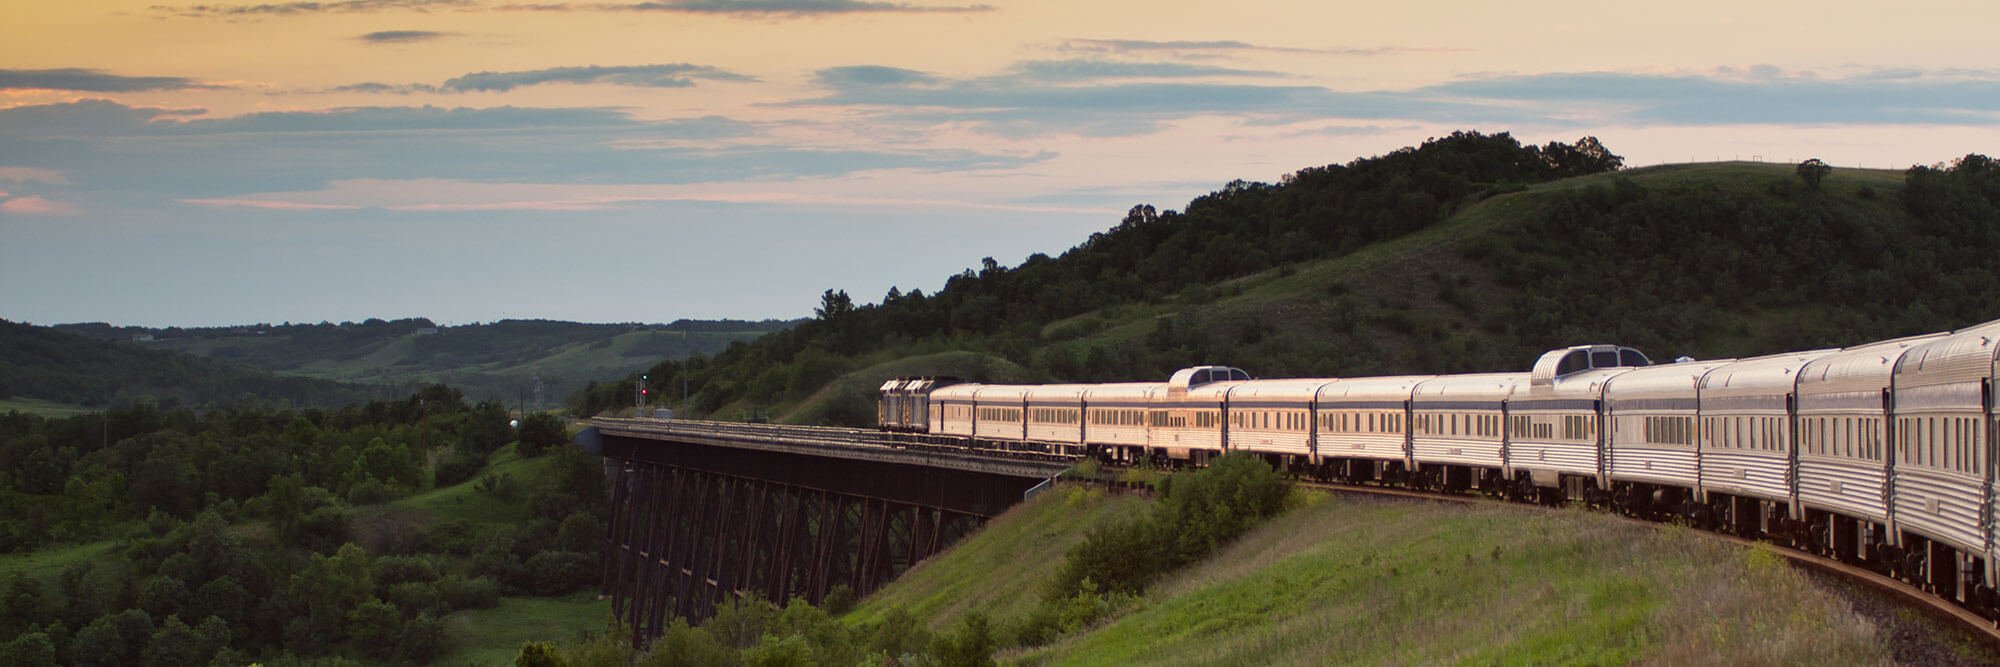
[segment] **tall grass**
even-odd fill
[[[1281,516],[1203,562],[1159,583],[1131,612],[1094,631],[1011,657],[1031,664],[1623,664],[1637,662],[1676,664],[1877,664],[1887,660],[1870,626],[1834,597],[1770,556],[1691,535],[1634,526],[1597,514],[1336,499],[1315,504]]]

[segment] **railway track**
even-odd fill
[[[2000,651],[2000,627],[1973,612],[1897,579],[1851,564],[1767,542],[1703,530],[1695,532],[1704,537],[1759,550],[1783,558],[1796,565],[1856,582],[1900,600],[1939,620],[1955,624],[1967,630],[1993,650]],[[1534,507],[1526,504],[1485,497],[1429,492],[1387,487],[1351,485],[1295,480],[1302,487],[1341,493],[1495,507]],[[1661,522],[1605,513],[1628,523],[1659,529],[1669,525]]]

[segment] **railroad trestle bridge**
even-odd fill
[[[674,615],[696,622],[706,619],[728,595],[753,594],[779,603],[796,596],[817,604],[838,585],[864,596],[979,526],[1071,466],[1073,458],[1043,453],[972,450],[923,436],[854,429],[649,419],[597,419],[577,438],[580,445],[604,457],[612,503],[603,555],[604,586],[618,620],[631,626],[636,643],[659,635]]]

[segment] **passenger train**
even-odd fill
[[[1614,345],[1583,345],[1546,352],[1528,372],[1315,379],[1254,379],[1237,367],[1201,366],[1180,370],[1164,383],[1002,385],[961,382],[951,378],[898,378],[881,385],[878,418],[883,429],[952,438],[967,445],[1094,456],[1110,462],[1199,465],[1228,451],[1252,452],[1304,477],[1355,484],[1380,484],[1556,504],[1574,501],[1658,520],[1678,520],[1732,534],[1778,542],[1890,574],[1995,619],[2000,548],[1995,533],[1996,350],[2000,350],[2000,320],[1969,328],[1855,346],[1737,359],[1656,364],[1638,350]]]

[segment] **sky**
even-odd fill
[[[1059,254],[1143,203],[1171,210],[1234,179],[1272,182],[1295,170],[1379,154],[1462,129],[1509,133],[1532,144],[1595,136],[1633,165],[1740,159],[1898,169],[2000,150],[2000,2],[1637,2],[1547,1],[1276,2],[841,0],[70,0],[0,0],[0,319],[182,326],[428,317],[447,324],[534,317],[601,322],[808,317],[826,288],[872,303],[892,286],[930,291],[987,256],[1011,266],[1033,253]]]

